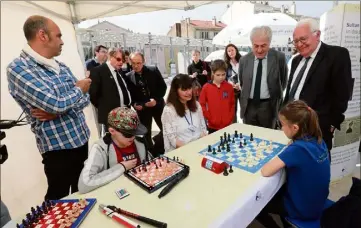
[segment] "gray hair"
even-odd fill
[[[23,26],[23,31],[26,39],[29,41],[33,40],[35,37],[37,32],[42,29],[47,34],[49,34],[48,25],[48,21],[49,19],[45,17],[37,15],[32,15],[34,16],[30,16],[25,22]]]
[[[145,59],[144,54],[138,51],[131,53],[129,57],[131,60],[136,56],[140,56],[142,60],[143,64],[145,61]]]
[[[319,25],[318,21],[312,18],[303,18],[305,19],[301,19],[297,24],[296,27],[298,27],[304,25],[308,25],[311,31],[312,32],[319,31]]]
[[[250,36],[251,41],[253,41],[253,39],[256,35],[259,36],[264,36],[268,38],[269,42],[271,42],[272,38],[272,31],[270,27],[268,26],[258,26],[254,27],[251,31]]]

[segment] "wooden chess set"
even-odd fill
[[[17,228],[66,228],[68,227],[73,228],[77,228],[84,219],[95,204],[97,199],[70,199],[68,200],[48,200],[43,202],[41,206],[31,207],[31,213],[26,214],[26,219],[22,219],[22,224],[17,224]]]
[[[177,158],[170,159],[169,157],[162,155],[162,156],[146,161],[142,164],[131,169],[124,174],[131,180],[143,189],[150,193],[151,193],[168,184],[179,177],[189,172],[189,166],[184,164]]]

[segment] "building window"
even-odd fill
[[[209,37],[208,34],[209,36],[208,32],[204,31],[202,32],[201,33],[201,39],[209,39]]]

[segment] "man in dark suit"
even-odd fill
[[[285,97],[285,103],[295,100],[303,100],[313,109],[317,112],[324,140],[329,150],[332,148],[332,139],[335,128],[340,129],[341,124],[345,119],[344,113],[347,108],[350,96],[351,69],[351,62],[349,53],[347,49],[342,47],[328,45],[320,41],[320,32],[318,22],[313,19],[304,19],[299,22],[294,31],[293,36],[293,43],[300,54],[292,60],[290,75]]]
[[[162,129],[161,117],[165,103],[164,98],[166,91],[167,87],[165,82],[162,76],[157,67],[144,65],[144,57],[142,53],[136,52],[130,55],[131,64],[133,69],[131,72],[127,73],[126,78],[130,81],[131,89],[131,93],[134,107],[137,111],[139,117],[142,124],[145,125],[148,130],[146,137],[151,147],[154,146],[151,139],[152,121],[153,117],[155,121],[160,130]]]
[[[130,107],[131,103],[131,96],[128,87],[127,83],[126,78],[120,74],[120,70],[123,64],[124,54],[122,50],[118,49],[110,49],[108,56],[108,61],[97,67],[93,68],[90,72],[90,77],[92,81],[89,91],[91,103],[97,108],[98,116],[98,123],[103,125],[103,129],[102,134],[107,131],[106,126],[108,113],[115,108],[125,106]]]
[[[241,97],[240,101],[241,105],[241,117],[245,124],[253,125],[268,128],[275,128],[277,116],[277,114],[282,103],[283,93],[286,87],[288,70],[284,54],[273,49],[270,49],[270,45],[272,38],[272,30],[267,26],[254,27],[251,32],[252,52],[249,53],[241,58],[239,65],[239,80],[241,88]]]

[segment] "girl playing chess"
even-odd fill
[[[108,116],[108,122],[109,132],[92,146],[87,160],[81,173],[78,184],[79,192],[82,193],[87,193],[116,179],[122,175],[126,171],[140,164],[145,160],[149,160],[150,156],[147,149],[144,137],[135,137],[138,136],[143,136],[146,134],[147,130],[140,122],[136,112],[133,110],[126,107],[120,107],[111,111]]]
[[[171,151],[188,143],[206,135],[206,127],[200,104],[195,99],[192,92],[192,80],[188,75],[182,74],[177,74],[172,81],[170,90],[167,101],[167,104],[164,108],[161,118],[163,126],[164,146],[165,152]]]
[[[323,209],[329,193],[330,173],[330,163],[327,146],[323,140],[316,112],[308,106],[305,102],[299,100],[287,104],[279,113],[279,119],[282,125],[282,129],[287,137],[291,139],[291,143],[276,157],[267,163],[261,170],[262,175],[267,177],[273,175],[281,169],[285,167],[287,174],[287,180],[285,184],[261,212],[256,219],[266,227],[270,228],[278,226],[269,213],[280,215],[283,219],[286,217],[302,220],[315,220],[320,219]]]

